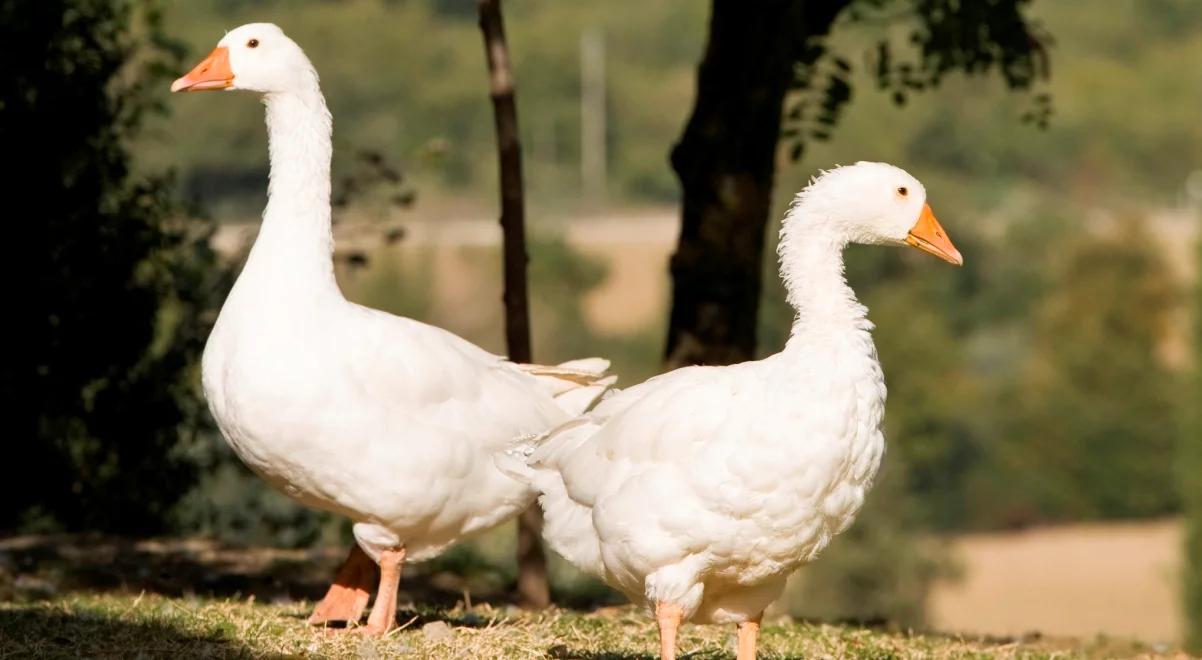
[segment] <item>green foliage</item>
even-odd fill
[[[207,225],[178,222],[169,178],[132,175],[129,143],[146,116],[159,108],[149,89],[162,83],[165,71],[179,67],[175,51],[162,35],[155,2],[97,0],[0,1],[0,37],[7,51],[0,65],[0,139],[9,162],[5,178],[17,256],[6,260],[5,280],[28,290],[9,298],[7,319],[12,352],[0,368],[0,399],[4,400],[10,440],[3,465],[0,528],[56,526],[142,532],[160,530],[172,504],[192,483],[192,467],[174,450],[180,437],[195,433],[204,418],[192,377],[207,329],[198,320],[210,313],[219,270],[207,245]]]
[[[951,271],[921,255],[866,249],[853,254],[848,271],[880,329],[875,336],[890,388],[887,421],[891,459],[905,465],[907,487],[928,524],[944,529],[995,528],[1054,521],[1157,516],[1176,510],[1179,501],[1172,482],[1173,447],[1179,434],[1178,380],[1162,353],[1178,301],[1177,283],[1141,222],[1129,220],[1112,230],[1095,232],[1083,223],[1044,218],[1015,224],[995,239],[984,241],[970,231],[956,236],[967,257],[964,271]]]
[[[419,188],[451,191],[491,202],[496,178],[493,125],[474,1],[429,0],[390,2],[382,0],[262,0],[256,3],[197,0],[174,4],[166,19],[171,33],[186,42],[194,58],[208,52],[226,29],[245,22],[270,20],[279,24],[302,45],[317,67],[335,120],[334,174],[351,169],[357,146],[368,146],[403,162]],[[609,189],[615,197],[668,201],[676,196],[676,183],[666,164],[667,143],[683,121],[692,89],[694,60],[704,37],[705,4],[689,2],[652,3],[617,0],[598,5],[541,0],[506,5],[506,25],[513,52],[529,201],[576,195],[580,189],[579,38],[584,28],[597,27],[605,32],[607,51]],[[222,205],[252,216],[262,208],[265,175],[263,122],[249,94],[217,103],[198,95],[173,100],[173,116],[139,144],[147,168],[181,165],[181,189],[187,197],[220,198]],[[227,207],[217,217],[230,218]]]
[[[953,226],[1013,210],[998,205],[1019,198],[1062,214],[1066,203],[1127,209],[1172,204],[1185,177],[1202,155],[1202,127],[1191,110],[1202,105],[1202,86],[1181,84],[1180,62],[1202,58],[1202,43],[1194,38],[1202,16],[1193,0],[1114,4],[1102,11],[1083,3],[956,2],[965,13],[1009,3],[1021,9],[1038,36],[1055,35],[1056,74],[1044,82],[1033,68],[1029,93],[1004,95],[1002,77],[942,75],[936,88],[924,77],[922,94],[908,93],[902,108],[892,98],[899,85],[923,72],[922,51],[907,44],[908,35],[923,28],[915,9],[931,3],[893,0],[878,11],[862,2],[862,19],[838,23],[825,47],[850,65],[843,77],[854,94],[827,141],[811,141],[801,165],[778,170],[779,201],[791,196],[817,167],[868,159],[898,162],[927,182],[939,213],[954,195],[964,218],[947,217]],[[168,31],[188,44],[193,59],[207,52],[226,28],[252,20],[274,20],[300,41],[320,71],[336,122],[335,175],[351,169],[358,146],[370,146],[405,164],[425,202],[446,194],[491,202],[495,197],[495,155],[479,36],[474,19],[450,8],[458,2],[357,0],[264,0],[254,3],[198,0],[174,4],[165,17]],[[705,39],[706,3],[617,0],[599,4],[533,0],[507,5],[507,24],[514,53],[530,201],[540,204],[579,197],[579,37],[585,27],[602,27],[607,47],[609,190],[614,201],[671,202],[679,193],[665,156],[684,122],[694,92],[696,63]],[[140,160],[149,169],[179,165],[184,194],[212,203],[238,199],[237,210],[252,218],[262,209],[265,173],[263,121],[250,95],[230,95],[219,103],[197,95],[172,100],[173,114],[137,143]],[[1038,113],[1042,93],[1055,100],[1055,116],[1044,131],[1019,120],[1027,113]],[[881,88],[878,46],[883,32],[890,37],[889,82]],[[810,87],[819,90],[832,63],[826,62]],[[971,52],[1003,62],[1004,54],[975,47]],[[215,217],[230,218],[229,209],[213,207]]]
[[[884,160],[902,165],[926,183],[935,210],[954,233],[965,224],[996,221],[1034,210],[1074,216],[1104,207],[1127,211],[1168,206],[1177,202],[1182,183],[1202,155],[1202,127],[1187,109],[1202,104],[1202,88],[1180,84],[1179,62],[1202,56],[1202,45],[1192,36],[1202,22],[1196,3],[1185,0],[1166,0],[1154,3],[1117,3],[1101,11],[1082,3],[1032,2],[1027,13],[1040,30],[1054,35],[1055,73],[1030,91],[1054,98],[1055,114],[1044,131],[1016,119],[1034,109],[1035,95],[1002,95],[998,82],[979,77],[945,76],[937,87],[909,97],[904,108],[895,107],[890,89],[877,89],[876,72],[870,67],[855,68],[848,77],[858,96],[847,106],[830,141],[808,144],[805,165],[781,172],[779,191],[782,198],[795,192],[818,166],[862,160]],[[830,47],[853,60],[872,61],[880,27],[870,21],[849,26],[832,34]],[[953,201],[963,216],[951,216],[946,210]],[[1171,25],[1177,19],[1189,26]]]
[[[980,77],[996,72],[1010,89],[1031,90],[1050,76],[1047,47],[1051,39],[1029,15],[1029,0],[988,0],[964,3],[955,0],[861,0],[848,3],[835,33],[867,25],[859,34],[869,42],[850,45],[844,40],[808,40],[797,44],[793,87],[795,93],[786,108],[783,136],[792,159],[799,160],[810,141],[828,141],[859,84],[853,74],[855,58],[847,56],[849,51],[864,50],[863,59],[877,89],[888,94],[895,104],[901,107],[916,93],[936,88],[951,72]],[[1045,126],[1051,113],[1050,98],[1046,93],[1033,94],[1033,106],[1021,118]]]
[[[1177,402],[1178,378],[1166,368],[1159,351],[1177,301],[1178,291],[1159,250],[1135,220],[1130,220],[1112,236],[1058,245],[1054,257],[1043,263],[1052,285],[1041,298],[1031,320],[1030,345],[1020,364],[1017,380],[1003,396],[1012,404],[1008,418],[999,419],[1007,441],[999,439],[995,475],[1006,482],[1012,507],[1031,509],[1039,518],[1070,519],[1146,517],[1177,511],[1178,497],[1173,486],[1172,457],[1179,431]]]

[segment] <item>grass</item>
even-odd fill
[[[73,594],[60,599],[23,604],[0,604],[0,658],[37,657],[135,658],[139,657],[370,658],[399,657],[438,658],[552,658],[607,659],[650,658],[657,645],[653,623],[641,610],[630,606],[589,613],[554,609],[536,614],[488,604],[442,610],[400,611],[401,629],[382,639],[363,638],[351,631],[317,630],[304,625],[311,605],[304,601],[280,604],[262,603],[247,599],[172,598],[150,594]],[[1052,642],[996,642],[931,635],[899,634],[837,626],[778,621],[765,626],[761,641],[761,658],[866,658],[1085,657],[1097,654],[1097,649],[1075,648]],[[683,658],[724,658],[733,656],[733,628],[720,626],[684,626],[679,643]]]
[[[223,548],[204,542],[131,542],[100,539],[47,537],[0,541],[0,658],[393,658],[575,658],[585,660],[653,658],[658,645],[653,623],[643,610],[630,606],[604,607],[590,611],[555,609],[536,613],[521,611],[497,598],[474,604],[467,588],[455,595],[446,575],[415,570],[406,584],[406,594],[421,606],[403,605],[398,615],[402,628],[382,639],[363,638],[352,631],[313,629],[305,621],[322,578],[338,560],[337,553]],[[999,640],[887,631],[800,622],[780,618],[766,622],[761,639],[761,658],[1082,658],[1148,655],[1149,649],[1130,644],[1103,640],[1088,642],[1043,639]],[[682,658],[713,659],[733,657],[733,626],[684,626],[678,643]],[[192,592],[192,586],[207,590],[202,596]]]

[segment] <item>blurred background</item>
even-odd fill
[[[864,2],[866,15],[840,17],[826,44],[846,93],[822,129],[782,138],[765,249],[756,349],[763,356],[781,348],[792,317],[774,269],[775,225],[790,199],[818,169],[863,159],[899,164],[925,183],[932,207],[967,259],[962,270],[898,250],[851,248],[847,275],[869,311],[890,390],[885,474],[855,527],[794,580],[780,610],[799,617],[994,634],[1114,635],[1175,644],[1188,638],[1191,598],[1200,598],[1186,550],[1202,479],[1202,435],[1194,370],[1202,347],[1194,328],[1202,170],[1202,4],[1189,0],[1076,2],[1017,3],[1046,44],[1051,73],[1016,86],[986,66],[969,76],[952,66],[936,85],[884,85],[878,71],[881,38],[910,34],[890,2]],[[63,38],[61,57],[84,51],[50,105],[0,103],[0,126],[11,168],[26,150],[41,152],[64,184],[47,189],[11,188],[6,198],[36,197],[24,212],[5,215],[20,235],[10,280],[33,299],[9,313],[31,349],[16,348],[5,370],[3,396],[14,420],[0,526],[14,535],[78,532],[212,538],[233,544],[298,548],[347,545],[346,523],[293,505],[257,479],[228,452],[209,419],[196,381],[200,348],[254,234],[266,196],[266,139],[259,102],[250,94],[168,96],[168,83],[211,49],[225,30],[260,19],[277,23],[303,46],[316,66],[334,117],[337,272],[349,299],[445,327],[492,351],[504,354],[493,124],[474,4],[463,0],[192,0],[119,3],[111,16],[82,1],[62,20],[82,24],[78,44]],[[680,230],[681,189],[667,159],[692,110],[711,9],[705,2],[515,0],[506,5],[527,174],[535,358],[545,364],[590,354],[610,357],[622,383],[634,384],[662,370],[672,288],[668,264]],[[480,593],[502,590],[513,579],[511,529],[458,548],[425,572],[453,574]],[[44,59],[47,36],[13,24],[19,3],[3,2],[7,54],[0,75],[13,95],[23,46]],[[557,563],[553,590],[561,603],[620,602]],[[78,87],[81,79],[104,92],[99,104]]]

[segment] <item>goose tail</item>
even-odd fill
[[[547,433],[518,440],[506,451],[495,456],[495,463],[500,470],[516,480],[529,485],[539,493],[539,504],[544,513],[543,537],[554,550],[579,568],[600,576],[604,568],[601,557],[600,544],[592,519],[592,508],[573,499],[568,491],[561,474],[559,464],[568,457],[596,431],[596,423],[584,416],[571,421]]]
[[[611,391],[617,380],[617,376],[607,373],[611,363],[606,359],[593,357],[571,361],[552,366],[529,364],[517,364],[518,367],[535,378],[548,394],[552,396],[559,407],[572,417],[582,415]]]

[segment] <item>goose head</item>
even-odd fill
[[[300,92],[310,89],[316,84],[317,74],[302,49],[277,26],[269,23],[254,23],[241,26],[227,33],[209,55],[188,73],[174,82],[171,87],[171,92],[215,90],[247,90],[266,94]]]
[[[903,170],[889,164],[863,161],[853,165],[840,167],[825,172],[798,195],[795,207],[805,209],[805,219],[792,217],[785,224],[800,222],[821,225],[821,229],[832,233],[837,242],[912,246],[956,265],[963,265],[963,258],[936,219],[926,200],[926,190],[919,181]],[[788,237],[793,241],[803,237]]]

